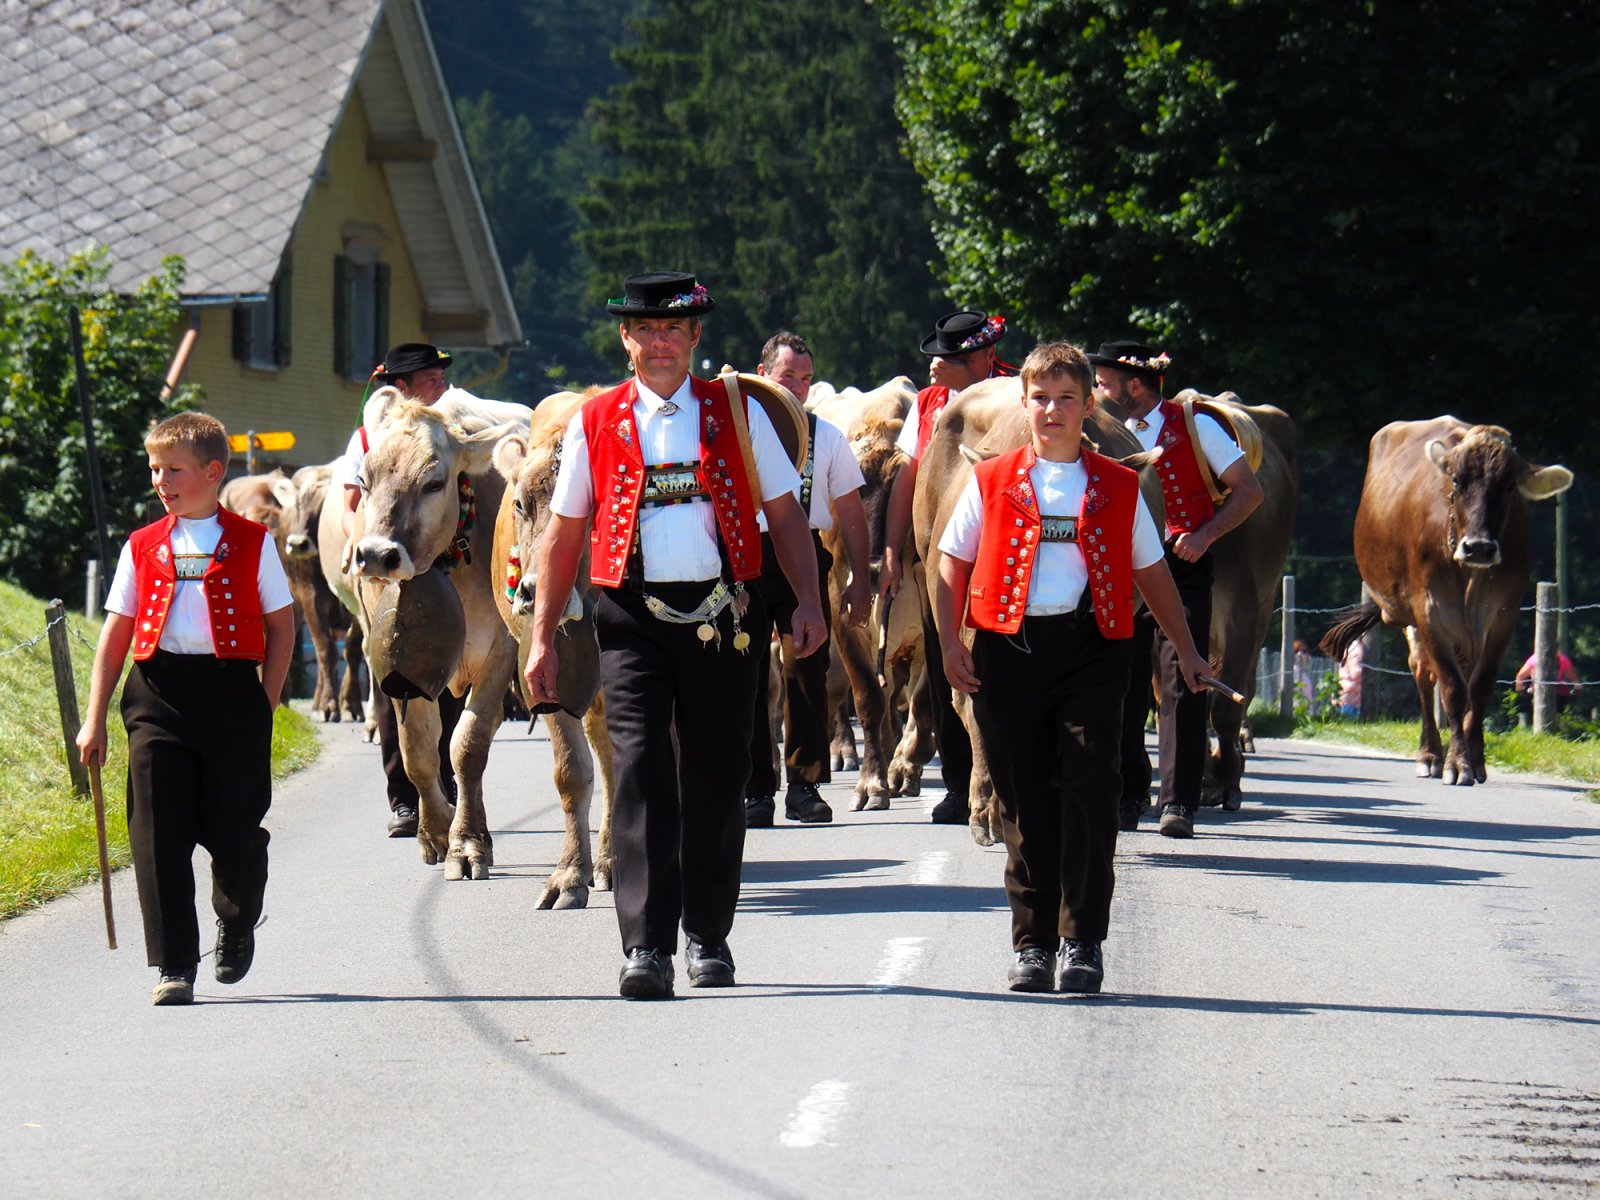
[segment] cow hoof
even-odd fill
[[[553,905],[554,910],[584,909],[588,906],[589,889],[585,887],[577,887],[572,889],[560,892]]]
[[[466,877],[465,864],[459,856],[447,856],[444,862],[444,878],[448,881],[460,881]]]
[[[470,878],[476,881],[487,880],[490,875],[490,862],[484,857],[475,857],[470,859]]]
[[[419,836],[418,840],[419,846],[419,854],[425,864],[430,866],[439,864],[444,856],[443,851],[426,838]]]
[[[1419,778],[1426,778],[1435,777],[1437,773],[1433,769],[1430,763],[1424,761],[1420,761],[1415,764],[1414,774]]]
[[[853,753],[849,753],[841,756],[841,763],[837,766],[833,768],[837,770],[858,771],[860,765],[858,756]]]
[[[890,797],[885,794],[879,793],[868,796],[863,807],[869,811],[881,811],[890,809]]]
[[[1219,807],[1225,805],[1225,790],[1219,786],[1206,785],[1202,788],[1200,800],[1200,807]]]
[[[830,757],[830,769],[833,771],[839,771],[844,769],[843,764],[843,756],[838,753],[833,753]]]
[[[864,810],[867,804],[867,797],[857,794],[852,801],[851,811],[856,812]]]
[[[1448,786],[1454,786],[1458,780],[1458,773],[1457,769],[1452,763],[1443,767],[1437,777],[1441,778],[1443,783]]]
[[[1478,783],[1485,783],[1487,779],[1486,769],[1480,765],[1473,768],[1473,779]]]
[[[986,824],[974,819],[969,825],[969,831],[974,843],[981,847],[988,847],[995,845],[995,837]]]
[[[612,890],[612,880],[610,868],[597,866],[594,873],[593,888],[598,891],[607,892]]]
[[[1242,792],[1238,787],[1224,788],[1221,804],[1222,809],[1227,812],[1238,812],[1242,806]]]

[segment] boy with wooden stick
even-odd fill
[[[218,493],[230,454],[224,426],[204,413],[181,413],[156,425],[145,441],[154,489],[168,515],[134,532],[123,548],[105,607],[106,615],[94,663],[87,717],[75,740],[83,763],[105,759],[107,707],[131,646],[135,662],[122,692],[121,711],[128,734],[128,824],[149,963],[161,972],[152,997],[154,1005],[191,1004],[200,949],[191,858],[197,843],[212,854],[212,902],[218,925],[214,973],[224,985],[241,981],[251,966],[267,874],[268,832],[260,826],[271,801],[270,750],[274,707],[282,689],[294,638],[290,594],[275,543],[266,528],[219,508]]]

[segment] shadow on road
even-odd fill
[[[747,878],[738,903],[738,911],[790,916],[829,916],[870,913],[931,912],[993,912],[1007,909],[1003,890],[998,880],[994,887],[950,886],[881,883],[808,889],[751,887]]]
[[[1434,864],[1377,862],[1346,860],[1314,860],[1211,854],[1136,854],[1140,867],[1196,869],[1224,874],[1249,875],[1320,882],[1442,885],[1471,884],[1504,877],[1502,872]]]
[[[896,869],[906,866],[905,860],[877,859],[830,859],[753,861],[747,857],[742,866],[742,885],[810,880]]]

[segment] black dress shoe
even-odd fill
[[[803,823],[830,823],[833,815],[831,808],[821,797],[815,784],[802,781],[789,783],[785,798],[785,815],[787,820]]]
[[[219,919],[217,923],[218,931],[214,960],[214,977],[221,984],[234,984],[243,979],[252,965],[255,946],[254,930],[250,926],[230,925]]]
[[[392,838],[413,837],[417,835],[418,815],[415,807],[405,802],[394,806],[387,826],[388,836]]]
[[[745,819],[747,828],[767,828],[773,825],[775,810],[775,800],[772,795],[749,797],[745,798]]]
[[[623,997],[639,999],[661,999],[673,997],[674,969],[670,955],[654,948],[637,947],[630,951],[619,978],[619,990]]]
[[[688,978],[692,987],[733,987],[735,969],[731,954],[725,943],[708,946],[689,938],[685,951]]]
[[[967,824],[969,820],[970,805],[967,796],[948,793],[932,808],[930,816],[932,823],[943,824]]]
[[[1126,832],[1136,830],[1142,817],[1149,808],[1148,802],[1143,796],[1131,798],[1123,798],[1119,803],[1119,831]]]
[[[1058,984],[1060,991],[1064,993],[1095,994],[1100,993],[1104,975],[1101,943],[1065,938],[1062,945],[1060,974]]]

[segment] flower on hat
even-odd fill
[[[1171,357],[1165,353],[1159,353],[1148,359],[1143,359],[1130,355],[1120,356],[1117,361],[1137,369],[1145,370],[1162,374],[1171,363]]]
[[[704,304],[709,298],[708,290],[702,285],[697,282],[690,292],[677,294],[660,302],[660,307],[671,308],[695,307]]]
[[[957,352],[963,352],[986,346],[997,340],[1003,334],[1006,320],[1003,315],[996,314],[988,318],[980,329],[959,343]]]

